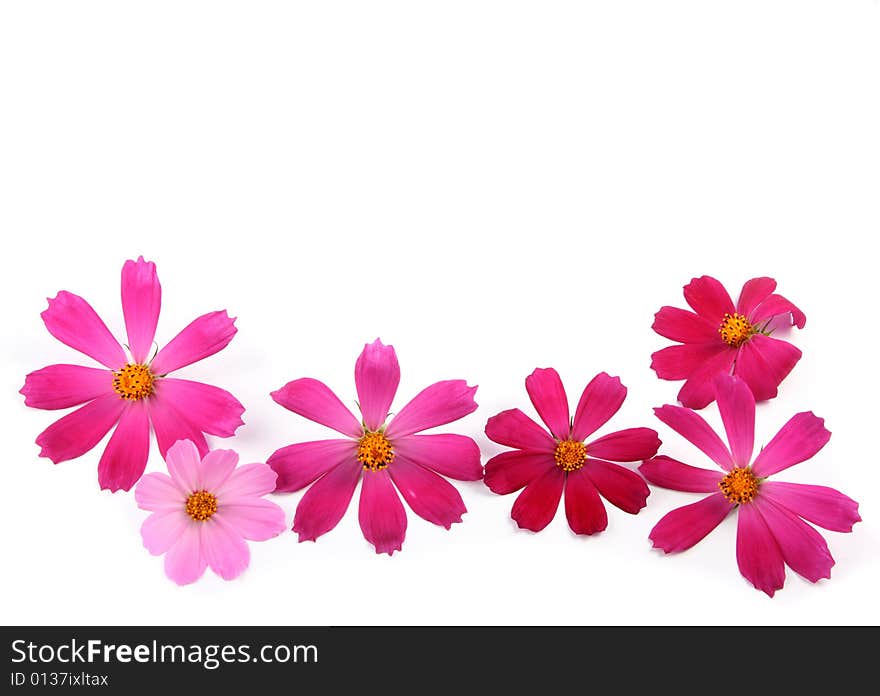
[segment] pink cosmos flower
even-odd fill
[[[684,289],[684,297],[694,312],[667,306],[662,307],[657,313],[652,328],[660,335],[683,344],[668,347],[652,354],[652,366],[659,378],[666,380],[686,380],[678,395],[679,401],[688,408],[702,409],[714,400],[714,377],[719,374],[735,374],[744,380],[759,402],[774,398],[782,381],[791,371],[802,355],[800,350],[787,342],[770,336],[774,329],[783,325],[805,327],[806,317],[793,303],[775,293],[776,280],[766,277],[754,278],[745,283],[735,306],[726,290],[719,281],[709,276],[691,279]]]
[[[199,579],[207,566],[226,581],[235,578],[248,567],[250,555],[246,540],[261,541],[277,536],[286,528],[282,508],[262,497],[274,490],[277,475],[266,464],[256,463],[237,467],[239,456],[232,450],[212,450],[202,457],[197,446],[190,440],[180,440],[168,449],[166,458],[169,474],[151,473],[144,476],[135,488],[135,497],[139,507],[152,512],[140,528],[144,545],[152,555],[165,554],[165,571],[168,577],[179,585],[189,584]]]
[[[402,549],[408,519],[394,486],[418,516],[448,529],[467,511],[458,490],[438,474],[460,480],[479,480],[482,476],[479,447],[471,438],[453,434],[419,435],[415,433],[460,419],[478,408],[473,398],[477,387],[468,387],[464,380],[439,381],[420,392],[386,424],[401,374],[395,350],[378,340],[365,346],[355,365],[355,381],[362,418],[360,422],[329,388],[318,380],[308,378],[296,379],[270,395],[283,407],[345,435],[347,439],[331,439],[290,445],[276,451],[267,462],[278,474],[277,491],[295,491],[313,483],[297,506],[293,527],[301,542],[315,539],[334,528],[344,515],[358,483],[362,478],[358,518],[364,536],[380,554]]]
[[[655,455],[661,443],[654,430],[647,428],[632,428],[611,433],[587,443],[583,442],[614,416],[624,402],[627,392],[619,378],[601,372],[585,387],[572,420],[566,393],[558,373],[552,368],[537,368],[524,382],[533,405],[550,432],[546,431],[519,409],[506,410],[489,419],[485,429],[486,435],[494,442],[517,449],[496,455],[486,464],[485,483],[494,493],[507,494],[523,489],[513,505],[511,516],[521,528],[537,532],[545,528],[555,516],[561,496],[565,490],[565,510],[570,528],[576,533],[588,535],[603,531],[607,526],[607,514],[599,494],[626,513],[637,514],[645,505],[650,490],[639,474],[612,462],[632,462],[647,459]]]
[[[841,493],[828,487],[770,481],[768,477],[812,457],[829,441],[831,433],[824,427],[824,421],[810,412],[800,413],[791,418],[754,459],[755,398],[743,379],[721,374],[715,381],[718,406],[729,444],[729,449],[701,416],[690,409],[669,405],[654,410],[658,418],[709,456],[723,471],[712,471],[690,466],[665,456],[658,456],[642,464],[640,470],[651,483],[670,489],[712,494],[698,502],[674,510],[661,519],[650,534],[653,545],[668,553],[686,550],[704,538],[734,510],[738,513],[736,553],[740,571],[755,587],[771,596],[784,585],[786,565],[811,582],[829,577],[834,561],[822,536],[804,520],[833,531],[850,532],[854,523],[860,521],[857,503]]]
[[[230,437],[242,423],[243,406],[230,393],[210,385],[166,376],[171,372],[205,358],[225,348],[237,331],[225,310],[199,316],[149,360],[160,311],[161,289],[154,264],[139,257],[137,261],[126,261],[122,269],[122,305],[128,340],[129,356],[86,300],[65,290],[58,293],[41,316],[49,332],[61,342],[100,362],[103,368],[63,364],[52,365],[28,374],[21,392],[28,406],[52,410],[86,404],[47,427],[35,440],[41,447],[40,455],[57,463],[79,457],[90,450],[116,425],[97,467],[100,488],[126,491],[141,477],[147,463],[151,422],[162,456],[179,439],[191,439],[203,455],[209,450],[203,433],[224,437]]]

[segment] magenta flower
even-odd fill
[[[650,490],[639,474],[612,462],[632,462],[647,459],[655,455],[661,443],[653,429],[634,428],[613,432],[587,443],[583,442],[612,418],[622,405],[628,392],[619,379],[600,372],[585,388],[572,421],[566,392],[558,374],[553,368],[538,369],[526,378],[525,386],[533,405],[550,432],[546,431],[519,409],[506,410],[489,419],[485,429],[486,435],[494,442],[517,449],[496,455],[486,464],[485,483],[494,493],[507,494],[523,489],[513,505],[511,516],[521,528],[537,532],[545,528],[555,516],[562,495],[565,490],[565,510],[570,528],[576,533],[588,535],[603,531],[607,526],[607,513],[599,494],[626,513],[637,514],[645,505]]]
[[[246,540],[261,541],[277,536],[286,528],[282,508],[262,497],[274,490],[277,475],[266,464],[256,463],[237,467],[238,454],[230,450],[212,450],[202,457],[196,445],[191,440],[180,440],[168,449],[166,459],[169,474],[151,473],[144,476],[134,491],[139,508],[153,512],[144,522],[141,531],[144,545],[152,555],[165,554],[165,573],[180,586],[199,580],[208,565],[218,575],[227,580],[237,577],[248,567],[250,555]]]
[[[293,527],[301,542],[315,539],[334,528],[344,515],[359,480],[363,477],[359,506],[359,521],[364,536],[378,552],[390,554],[401,549],[407,526],[406,513],[395,490],[395,486],[414,512],[428,521],[449,529],[452,523],[459,522],[466,509],[458,490],[438,474],[460,480],[479,480],[482,476],[479,447],[471,438],[453,434],[416,435],[421,431],[458,420],[478,408],[473,398],[477,387],[468,387],[464,380],[441,381],[426,388],[407,404],[386,424],[400,378],[400,369],[394,349],[378,340],[365,346],[355,365],[355,381],[362,418],[360,422],[329,388],[318,380],[308,378],[296,379],[270,395],[277,403],[304,417],[338,431],[349,439],[333,439],[295,444],[277,450],[266,462],[278,473],[277,491],[295,491],[313,483],[297,506]]]
[[[694,312],[664,305],[657,313],[652,328],[660,335],[683,344],[668,347],[653,353],[651,366],[662,380],[686,380],[678,395],[679,401],[688,408],[702,409],[714,400],[714,378],[719,374],[735,374],[744,380],[758,401],[774,398],[781,383],[801,357],[801,351],[787,342],[770,336],[774,329],[783,325],[805,327],[806,317],[795,305],[775,292],[776,280],[767,277],[755,278],[745,282],[735,307],[726,290],[719,281],[709,276],[691,279],[684,289],[684,297]]]
[[[229,438],[241,424],[244,407],[229,393],[216,387],[192,381],[167,377],[171,372],[205,358],[225,348],[237,331],[224,310],[199,316],[149,360],[161,304],[161,290],[154,263],[140,259],[126,262],[122,270],[122,304],[130,356],[115,339],[95,311],[83,298],[63,290],[58,293],[41,316],[49,332],[61,342],[100,362],[104,368],[62,364],[49,366],[29,374],[21,391],[28,406],[52,410],[86,404],[47,427],[35,440],[41,447],[40,455],[57,463],[79,457],[90,450],[116,425],[97,467],[100,487],[113,491],[130,489],[144,472],[148,456],[151,422],[162,456],[179,439],[191,439],[203,455],[209,450],[203,433]]]
[[[712,494],[698,502],[673,510],[660,520],[649,535],[653,545],[668,553],[686,550],[704,538],[734,510],[738,512],[736,555],[740,571],[755,587],[771,596],[784,585],[786,565],[811,582],[829,577],[834,561],[822,536],[804,520],[833,531],[850,532],[854,523],[860,521],[857,503],[836,490],[820,486],[768,481],[768,477],[812,457],[829,441],[831,433],[824,427],[824,421],[810,412],[800,413],[791,418],[753,460],[755,412],[755,398],[742,379],[721,374],[715,381],[718,406],[729,444],[729,449],[701,416],[687,408],[669,405],[654,410],[658,418],[709,456],[723,471],[712,471],[690,466],[665,456],[658,456],[642,464],[640,470],[651,483],[670,489]]]

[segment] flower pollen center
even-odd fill
[[[754,328],[744,315],[737,313],[725,313],[718,331],[723,341],[733,347],[738,347],[748,340],[755,332]]]
[[[586,460],[586,448],[583,442],[571,440],[565,440],[558,442],[554,454],[555,463],[564,471],[569,472],[582,468]]]
[[[357,452],[357,460],[361,462],[365,470],[375,471],[386,468],[393,461],[395,454],[390,441],[382,432],[374,431],[367,431],[359,442]]]
[[[736,504],[742,504],[751,502],[757,493],[759,485],[759,479],[755,477],[750,468],[734,468],[722,478],[718,485],[722,492],[729,502]]]
[[[129,364],[114,372],[113,387],[122,399],[135,401],[148,397],[153,393],[153,386],[154,378],[148,366],[143,364]]]
[[[185,508],[188,515],[195,521],[204,522],[211,518],[216,512],[218,508],[216,496],[204,490],[200,490],[193,493],[188,497]]]

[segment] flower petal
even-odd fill
[[[256,541],[263,541],[278,535],[286,529],[284,511],[275,503],[261,498],[253,497],[251,498],[238,498],[235,502],[229,503],[221,501],[218,505],[218,510],[215,516],[221,519],[246,539]]]
[[[587,444],[587,451],[590,456],[602,459],[623,462],[631,462],[645,460],[655,455],[661,443],[656,432],[649,428],[639,427],[613,432]]]
[[[391,421],[386,430],[386,435],[392,439],[402,437],[455,421],[478,409],[473,397],[478,387],[469,387],[464,380],[447,380],[430,385],[418,394],[407,404],[400,411]]]
[[[747,384],[742,380],[733,376],[722,374],[715,378],[717,404],[727,436],[734,465],[738,467],[747,467],[751,462],[754,445],[755,419],[755,399]]]
[[[181,490],[167,474],[159,472],[145,474],[139,481],[135,490],[135,500],[141,509],[153,511],[166,511],[174,509],[180,510],[184,509],[187,498],[186,494]]]
[[[622,405],[626,397],[627,389],[622,384],[619,377],[612,377],[603,371],[597,375],[588,383],[581,396],[574,416],[571,436],[573,440],[583,441],[597,430],[615,415]]]
[[[560,468],[553,466],[540,476],[529,483],[518,496],[512,507],[511,516],[520,528],[538,532],[545,528],[552,520],[556,514],[565,483],[565,475]]]
[[[489,439],[499,444],[520,449],[554,452],[556,444],[552,437],[540,426],[519,409],[509,409],[490,418],[487,422],[485,429],[485,433]]]
[[[710,321],[720,325],[725,313],[735,313],[734,304],[724,286],[715,278],[705,275],[698,278],[693,278],[689,284],[684,287],[684,296],[688,304],[693,308],[696,313]]]
[[[110,393],[99,397],[56,421],[47,428],[37,437],[36,442],[41,448],[40,456],[49,458],[56,463],[76,458],[95,447],[119,419],[127,403],[116,394]]]
[[[98,478],[101,488],[113,491],[128,490],[135,484],[144,472],[149,454],[150,442],[150,423],[147,407],[143,402],[137,401],[126,404],[116,428],[101,457],[98,467]]]
[[[714,378],[720,374],[730,374],[735,359],[737,355],[737,350],[722,343],[722,349],[717,353],[707,358],[703,364],[690,374],[678,394],[678,399],[684,406],[694,409],[702,409],[712,402],[715,398]]]
[[[239,576],[249,565],[250,556],[249,549],[243,537],[220,517],[214,516],[209,520],[201,524],[202,530],[201,538],[203,555],[209,567],[217,574],[225,580],[230,580]]]
[[[525,380],[526,389],[533,405],[541,418],[553,435],[560,440],[566,439],[570,436],[571,426],[567,396],[560,377],[556,370],[552,368],[536,368]]]
[[[141,255],[137,261],[126,260],[122,270],[121,285],[122,306],[131,354],[136,363],[144,364],[153,344],[161,306],[161,290],[154,262],[146,262]]]
[[[772,597],[777,590],[783,588],[785,576],[783,557],[776,540],[756,507],[752,504],[738,505],[738,522],[736,548],[737,561],[741,574],[758,589]]]
[[[300,542],[309,540],[314,541],[320,536],[334,528],[342,518],[348,506],[363,469],[362,464],[355,459],[336,466],[315,482],[304,494],[297,507],[292,531],[298,533]]]
[[[271,393],[271,396],[276,403],[303,417],[331,428],[349,437],[357,439],[364,435],[363,427],[329,387],[318,380],[310,378],[302,378],[287,383],[282,388]]]
[[[414,435],[396,439],[393,444],[395,451],[399,454],[446,477],[466,481],[480,480],[484,477],[479,446],[471,437],[454,434],[430,434],[428,435]]]
[[[486,464],[484,482],[494,493],[503,495],[511,493],[520,489],[542,476],[551,469],[556,468],[556,464],[553,456],[550,452],[542,452],[515,450],[502,453],[491,458]]]
[[[218,500],[231,502],[246,498],[259,497],[272,492],[276,489],[277,474],[267,465],[262,463],[252,463],[235,468],[223,484],[216,489]]]
[[[775,291],[777,283],[774,279],[767,277],[759,277],[751,279],[744,284],[739,297],[736,308],[736,312],[745,316],[749,317],[756,307],[763,302]]]
[[[730,470],[733,466],[732,456],[720,438],[703,418],[691,409],[670,405],[666,405],[662,407],[653,409],[656,417],[706,454],[723,469]]]
[[[156,512],[147,517],[140,528],[144,547],[153,555],[160,555],[168,551],[178,540],[189,525],[193,524],[192,520],[186,513],[182,505],[173,509]]]
[[[607,513],[598,492],[589,477],[581,469],[567,473],[565,484],[565,510],[570,529],[577,534],[591,535],[602,531],[607,528]]]
[[[225,309],[205,314],[195,319],[175,336],[172,340],[161,349],[151,363],[151,369],[154,374],[163,375],[213,355],[226,347],[237,331],[234,325],[235,319],[228,316]]]
[[[591,480],[602,496],[615,506],[630,514],[636,514],[646,506],[646,501],[650,491],[644,479],[637,473],[616,464],[597,459],[589,458],[582,469]]]
[[[824,425],[824,420],[811,412],[801,412],[792,417],[760,452],[755,459],[752,467],[756,476],[766,477],[811,458],[823,448],[830,439],[831,433]]]
[[[276,492],[291,492],[299,490],[311,483],[332,468],[346,461],[356,460],[357,444],[354,440],[340,439],[331,439],[293,444],[276,450],[266,462],[277,474]]]
[[[172,378],[165,378],[154,381],[154,389],[157,397],[174,404],[175,408],[185,413],[191,424],[201,432],[221,437],[231,437],[243,423],[241,416],[245,409],[239,401],[229,392],[214,386],[194,381]]]
[[[779,385],[792,370],[802,355],[799,349],[787,342],[762,335],[754,335],[742,345],[734,367],[734,374],[742,378],[749,386],[757,401],[762,401],[777,397]]]
[[[853,525],[861,520],[858,510],[859,504],[845,495],[834,489],[822,486],[772,481],[766,481],[761,484],[760,490],[761,496],[787,508],[804,519],[823,528],[839,532],[851,532]]]
[[[680,343],[689,344],[702,344],[708,342],[718,341],[720,337],[718,331],[721,319],[716,322],[712,322],[697,314],[677,307],[663,306],[655,315],[655,319],[651,328],[661,336]]]
[[[164,456],[168,470],[172,480],[179,489],[187,496],[196,491],[200,490],[199,481],[199,472],[201,460],[201,454],[196,445],[190,440],[178,440],[169,448]]]
[[[651,367],[660,379],[674,381],[687,379],[710,360],[722,354],[730,355],[731,364],[733,359],[728,346],[722,340],[707,343],[675,345],[662,349],[653,353]]]
[[[462,522],[462,515],[468,511],[457,489],[438,474],[402,456],[398,455],[388,469],[390,477],[411,509],[422,518],[435,524],[449,529],[453,523]]]
[[[405,538],[407,519],[404,508],[392,484],[388,469],[364,473],[359,506],[359,521],[362,532],[367,541],[374,545],[377,553],[387,553],[391,556],[395,550],[400,551]]]
[[[825,541],[817,531],[785,508],[778,506],[771,501],[759,496],[753,503],[765,521],[777,543],[786,564],[804,578],[814,583],[823,578],[831,578],[831,568],[835,563]]]
[[[179,585],[189,584],[196,581],[202,576],[207,565],[202,550],[200,525],[194,523],[185,527],[181,535],[168,551],[165,557],[165,571],[167,576]]]
[[[112,385],[113,373],[107,370],[76,365],[58,364],[48,366],[28,374],[24,385],[20,391],[25,397],[25,404],[31,407],[49,410],[57,410],[79,405],[103,395],[113,392]]]
[[[365,346],[355,365],[355,380],[359,403],[365,426],[370,431],[377,431],[385,422],[400,381],[400,369],[397,357],[393,346],[383,344],[377,339],[372,343]]]
[[[228,480],[239,461],[239,455],[233,450],[218,449],[210,451],[203,456],[198,466],[198,483],[199,489],[214,493]]]
[[[182,440],[188,440],[194,443],[201,455],[207,454],[208,446],[203,434],[176,406],[172,401],[162,397],[158,391],[149,401],[149,408],[150,416],[159,449],[162,456],[166,457],[168,450],[176,442]]]
[[[791,324],[802,330],[806,322],[805,314],[801,310],[783,296],[776,294],[771,295],[759,305],[757,307],[749,318],[752,323],[759,323],[787,313],[791,315]]]
[[[83,298],[63,290],[50,300],[48,308],[40,314],[49,332],[61,342],[93,358],[110,369],[117,370],[127,363],[126,355],[120,345],[94,310]]]
[[[665,515],[654,527],[649,536],[654,547],[661,549],[666,553],[680,552],[689,549],[704,538],[719,525],[735,507],[719,492],[709,496],[697,502],[673,510]]]
[[[664,455],[660,455],[642,463],[639,468],[640,473],[652,484],[674,490],[690,492],[717,492],[723,474],[716,470],[708,470],[688,465]]]

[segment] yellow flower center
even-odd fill
[[[557,465],[564,471],[568,472],[577,470],[583,467],[587,457],[585,445],[581,441],[568,440],[564,440],[557,443],[554,454],[554,458]]]
[[[114,372],[113,387],[120,397],[127,400],[139,400],[152,395],[154,378],[147,365],[139,364],[127,364],[118,371]]]
[[[207,521],[218,510],[217,500],[216,496],[206,491],[202,490],[193,493],[188,497],[185,508],[187,513],[193,520],[201,522]]]
[[[759,485],[759,479],[755,477],[750,468],[735,468],[724,476],[718,485],[727,500],[735,504],[744,504],[752,501],[757,493]]]
[[[718,330],[721,337],[727,344],[733,347],[738,347],[750,338],[755,332],[754,328],[744,315],[736,313],[732,314],[726,312]]]
[[[386,468],[393,461],[395,454],[390,441],[382,432],[375,431],[365,432],[365,434],[358,443],[357,458],[362,464],[365,470],[375,471]]]

